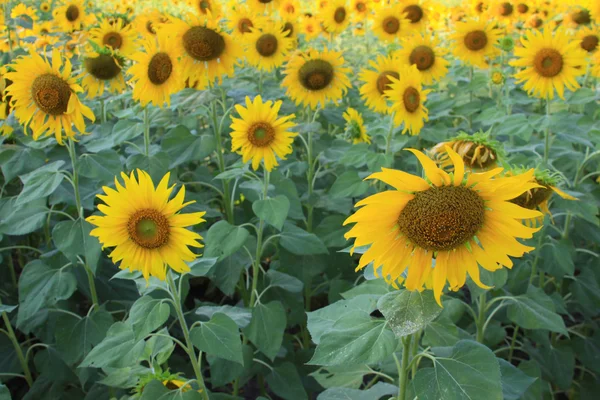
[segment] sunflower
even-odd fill
[[[249,0],[246,2],[251,9],[259,10],[261,13],[269,9],[274,11],[279,8],[280,2],[280,0]]]
[[[423,84],[430,85],[439,80],[447,74],[449,62],[442,57],[446,52],[438,39],[431,35],[416,34],[401,40],[402,49],[398,50],[396,54],[397,58],[403,63],[409,65],[415,65],[422,77]]]
[[[372,28],[375,35],[384,41],[393,41],[405,34],[407,27],[408,29],[409,21],[405,17],[406,13],[403,13],[401,5],[397,4],[392,6],[378,7],[373,18],[373,26]]]
[[[353,144],[364,143],[371,144],[371,139],[367,133],[364,125],[364,121],[361,115],[354,108],[348,107],[345,113],[344,111],[343,117],[346,122],[345,129],[345,133],[347,137],[351,140]]]
[[[596,0],[588,0],[588,3],[587,8],[589,9],[591,17],[594,19],[597,24],[599,24],[600,22],[600,2]]]
[[[63,0],[63,5],[55,9],[53,13],[54,19],[63,32],[70,32],[81,29],[84,18],[86,17],[84,4],[83,0]]]
[[[539,13],[535,13],[530,16],[525,22],[525,26],[526,28],[535,29],[541,29],[544,24],[544,22],[543,15]]]
[[[53,25],[51,22],[47,21],[42,21],[44,22],[39,22],[34,24],[32,28],[34,36],[39,37],[47,36],[53,32]]]
[[[94,122],[94,115],[90,108],[81,103],[76,93],[81,92],[82,88],[77,83],[76,77],[71,76],[72,65],[69,60],[64,60],[56,47],[52,53],[52,64],[32,50],[28,56],[19,57],[11,66],[14,71],[6,74],[6,79],[11,80],[12,84],[6,89],[7,95],[12,97],[11,102],[16,116],[20,123],[31,128],[35,141],[43,134],[47,136],[54,134],[58,143],[63,145],[63,135],[73,139],[76,134],[72,128],[73,124],[79,133],[85,134],[85,127],[84,116]]]
[[[523,46],[515,49],[516,60],[512,60],[509,65],[526,68],[516,73],[517,83],[525,81],[524,88],[528,93],[541,98],[554,98],[554,88],[561,99],[564,99],[564,89],[575,90],[580,87],[576,77],[584,74],[586,53],[580,48],[580,41],[574,40],[561,29],[554,31],[545,28],[544,31],[531,31],[529,35],[521,40]]]
[[[490,81],[495,85],[500,85],[504,84],[505,80],[505,77],[503,72],[499,69],[493,69],[495,70],[491,71],[490,77]]]
[[[316,38],[320,35],[322,31],[316,18],[308,16],[303,16],[301,24],[303,34],[304,33],[306,41],[309,41]]]
[[[470,0],[470,6],[469,6],[471,13],[478,16],[482,15],[488,10],[489,6],[489,0]]]
[[[245,36],[246,42],[246,50],[245,54],[249,64],[261,70],[270,71],[274,68],[281,66],[293,45],[293,40],[285,36],[283,24],[273,23],[266,24],[261,30],[252,27],[252,32]]]
[[[501,23],[507,25],[511,24],[515,20],[516,12],[515,5],[512,0],[494,0],[490,5],[489,10],[488,10],[492,18]]]
[[[486,171],[496,167],[500,156],[504,154],[501,143],[490,138],[489,133],[479,132],[472,135],[462,132],[449,141],[439,143],[432,148],[427,154],[437,163],[439,167],[448,171],[452,171],[453,163],[446,149],[449,147],[459,155],[466,167],[473,171],[477,172]]]
[[[217,78],[221,81],[223,75],[232,76],[237,59],[243,54],[243,46],[221,29],[216,21],[210,17],[204,17],[187,14],[188,22],[177,19],[166,29],[166,33],[172,36],[170,45],[177,55],[181,55],[182,67],[186,76],[194,80],[207,80],[211,82]]]
[[[598,51],[594,53],[593,59],[591,65],[591,71],[592,75],[598,78],[600,78],[600,51]]]
[[[188,5],[194,8],[196,12],[204,16],[220,17],[222,14],[222,10],[218,0],[187,0]]]
[[[588,9],[581,6],[577,6],[570,9],[566,14],[564,20],[565,25],[575,29],[583,26],[587,26],[591,25],[592,19],[590,11]]]
[[[111,24],[108,19],[105,19],[101,22],[99,27],[90,30],[90,40],[96,43],[100,46],[106,46],[123,56],[128,57],[135,53],[138,49],[137,38],[138,34],[133,28],[131,24],[127,24],[122,19],[118,18]]]
[[[526,19],[534,10],[535,4],[530,1],[518,0],[514,2],[514,9],[515,15],[519,17],[522,20]]]
[[[84,71],[81,76],[81,82],[84,89],[87,93],[87,98],[94,98],[103,94],[108,85],[110,85],[109,93],[120,93],[125,91],[126,87],[123,71],[123,59],[114,54],[108,53],[101,53],[91,52],[85,56],[82,62],[82,66],[84,67]]]
[[[426,0],[403,0],[400,2],[401,6],[402,12],[409,23],[408,27],[412,30],[421,31],[427,23],[429,11],[429,7]]]
[[[450,37],[455,40],[454,50],[454,55],[465,63],[476,66],[480,68],[487,68],[486,57],[492,58],[499,54],[499,49],[495,47],[500,37],[500,31],[492,26],[488,21],[470,21],[466,22],[457,22],[455,31]]]
[[[295,18],[286,18],[284,17],[281,22],[283,23],[283,36],[292,40],[292,47],[296,47],[297,43],[297,39],[299,31],[299,27],[298,26]]]
[[[365,199],[356,204],[360,209],[343,223],[357,223],[344,237],[355,238],[352,250],[360,246],[370,245],[369,249],[361,256],[357,271],[373,262],[374,269],[389,283],[393,285],[400,279],[408,290],[422,290],[425,282],[430,279],[436,300],[441,306],[441,295],[447,281],[451,290],[455,291],[464,285],[467,273],[480,288],[489,288],[481,282],[478,264],[486,270],[494,271],[504,267],[510,268],[514,265],[508,256],[519,257],[533,249],[518,242],[515,238],[531,238],[538,229],[529,228],[521,224],[519,220],[539,217],[541,213],[512,204],[507,201],[537,186],[531,180],[533,169],[522,175],[510,177],[492,178],[502,172],[501,168],[481,174],[466,172],[461,157],[448,146],[446,150],[454,163],[454,173],[451,175],[436,167],[435,163],[422,153],[413,149],[408,149],[419,159],[428,180],[397,170],[385,169],[366,178],[383,181],[397,189],[376,194]],[[404,273],[407,279],[401,279]]]
[[[188,247],[204,247],[200,242],[201,236],[185,228],[205,221],[201,218],[206,212],[200,212],[183,214],[178,212],[194,201],[184,203],[185,189],[183,185],[174,198],[169,201],[174,185],[169,187],[170,172],[165,175],[156,188],[149,174],[137,169],[137,180],[133,172],[128,176],[122,172],[123,185],[115,178],[116,190],[105,186],[103,189],[105,194],[96,196],[105,203],[97,207],[104,215],[100,216],[96,215],[89,217],[85,220],[97,227],[91,231],[90,235],[98,238],[103,247],[115,247],[109,256],[114,263],[120,262],[119,268],[134,271],[141,271],[146,280],[153,276],[161,280],[166,280],[167,266],[179,273],[184,273],[190,270],[186,262],[192,262],[197,256]]]
[[[293,138],[298,134],[287,131],[296,125],[289,120],[296,118],[294,114],[278,118],[278,113],[283,101],[271,101],[263,102],[259,94],[253,101],[246,97],[246,108],[239,104],[234,107],[241,118],[232,117],[231,131],[232,143],[232,151],[241,154],[245,163],[251,160],[253,169],[257,170],[262,160],[265,168],[269,172],[278,164],[276,156],[284,160],[292,151]]]
[[[240,6],[230,13],[227,25],[232,32],[231,34],[235,39],[244,37],[246,34],[250,33],[252,28],[261,28],[263,25],[264,18],[259,17],[256,12],[244,6]]]
[[[156,36],[157,31],[157,27],[161,22],[161,15],[158,10],[152,9],[153,10],[148,10],[141,14],[136,17],[134,21],[135,30],[139,33],[144,37],[152,37]]]
[[[346,0],[332,0],[327,3],[327,5],[319,14],[320,20],[327,32],[332,33],[341,33],[347,28],[350,22],[350,15],[349,10],[346,5]]]
[[[161,31],[157,36],[157,41],[153,38],[146,40],[143,46],[145,51],[134,54],[131,58],[135,63],[128,71],[135,85],[132,94],[134,99],[139,100],[143,107],[149,102],[160,107],[165,103],[170,104],[170,96],[183,88],[185,80],[179,60],[179,55],[171,44],[170,37]]]
[[[339,101],[350,85],[350,81],[347,74],[352,70],[344,65],[344,59],[341,52],[324,49],[323,51],[313,50],[298,52],[290,57],[284,72],[285,76],[281,84],[287,89],[287,95],[293,99],[297,105],[302,103],[315,109],[319,103],[322,107],[329,101]]]
[[[301,7],[299,1],[300,0],[283,0],[279,7],[279,11],[282,18],[286,18],[291,19],[299,17]]]
[[[390,88],[391,78],[399,78],[399,71],[398,62],[394,56],[385,56],[379,55],[376,61],[369,60],[369,64],[372,69],[366,69],[359,73],[359,79],[364,84],[359,88],[360,96],[364,99],[366,106],[376,112],[383,113],[388,113],[388,107],[387,100],[384,92]]]
[[[417,135],[421,130],[424,125],[424,121],[428,121],[428,111],[424,104],[430,90],[422,90],[422,83],[420,74],[415,64],[407,67],[402,67],[399,72],[400,78],[398,79],[392,77],[389,85],[389,89],[385,91],[384,95],[393,103],[389,111],[394,114],[394,122],[397,127],[404,123],[403,135],[407,131],[412,135]]]
[[[372,10],[371,0],[351,0],[350,11],[352,15],[352,20],[359,22],[364,22],[369,16]]]
[[[22,17],[26,17],[32,22],[36,21],[40,18],[36,15],[36,11],[33,7],[29,7],[22,3],[18,3],[15,7],[12,8],[10,16],[13,20]]]
[[[50,11],[51,10],[51,6],[50,3],[46,2],[42,2],[39,7],[40,11],[45,12],[45,13]]]
[[[584,50],[589,53],[593,53],[597,50],[600,43],[600,30],[596,27],[583,27],[577,31],[577,37],[580,41],[580,47]]]

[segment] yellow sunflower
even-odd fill
[[[121,93],[125,91],[126,87],[122,64],[124,60],[115,55],[109,54],[102,54],[91,52],[85,56],[82,62],[82,66],[84,67],[84,71],[81,76],[81,82],[84,89],[87,93],[87,98],[94,98],[103,94],[106,88],[110,93]],[[108,85],[111,89],[107,89]]]
[[[39,22],[34,24],[32,28],[34,35],[35,36],[39,38],[39,37],[46,36],[52,33],[54,29],[53,28],[53,24],[49,21],[42,21],[44,22]]]
[[[282,0],[282,1],[279,7],[279,11],[282,18],[290,18],[288,19],[296,18],[299,16],[301,8],[299,0]]]
[[[489,5],[489,0],[470,0],[470,4],[469,7],[470,9],[468,15],[472,14],[476,16],[480,16],[484,14],[488,9]]]
[[[119,18],[112,23],[107,19],[102,20],[99,27],[90,30],[90,40],[96,43],[100,46],[106,46],[123,56],[128,57],[135,53],[138,49],[137,39],[138,34],[133,28],[132,26]]]
[[[134,85],[132,96],[144,106],[150,102],[155,105],[162,107],[164,103],[170,104],[170,96],[183,88],[185,79],[179,59],[179,55],[171,44],[170,37],[162,32],[157,35],[157,39],[152,38],[145,41],[143,46],[145,51],[136,53],[130,58],[135,62],[133,66],[129,68],[128,72],[132,77],[132,81]]]
[[[539,13],[535,13],[530,16],[525,22],[525,26],[526,28],[535,29],[541,29],[544,24],[544,22],[543,15]]]
[[[364,121],[362,115],[356,110],[354,108],[348,107],[346,111],[344,112],[343,117],[346,122],[345,131],[346,136],[351,140],[353,144],[364,143],[370,144],[371,140],[370,136],[366,133],[366,129],[364,125]]]
[[[349,10],[346,5],[346,0],[332,0],[328,1],[327,5],[319,14],[320,20],[327,32],[332,33],[341,33],[349,26],[350,20],[350,15]]]
[[[600,78],[600,51],[598,51],[594,53],[594,54],[591,65],[591,71],[592,75],[598,78]]]
[[[423,30],[427,22],[429,15],[429,3],[425,0],[401,0],[400,3],[402,12],[409,23],[408,27],[412,30],[420,31]]]
[[[188,5],[194,8],[195,11],[201,15],[206,16],[210,15],[210,16],[218,18],[222,15],[222,10],[218,0],[187,0]]]
[[[352,69],[344,66],[344,59],[341,52],[324,49],[323,51],[311,50],[304,52],[298,52],[290,57],[284,72],[285,76],[281,85],[286,88],[287,95],[298,105],[302,104],[307,105],[314,109],[319,105],[323,106],[329,101],[338,101],[351,85],[348,76]]]
[[[10,16],[13,20],[22,17],[27,17],[31,22],[35,22],[40,18],[36,14],[36,10],[32,7],[30,7],[22,3],[18,3],[17,5],[12,8]]]
[[[365,102],[366,106],[376,112],[383,113],[387,113],[389,110],[385,93],[390,87],[391,82],[391,78],[399,79],[399,64],[395,57],[391,56],[385,56],[379,55],[375,61],[369,59],[369,64],[372,69],[366,69],[359,73],[359,80],[363,83],[359,89],[360,94]]]
[[[232,32],[231,34],[234,39],[242,38],[247,34],[251,32],[251,28],[261,28],[263,25],[264,18],[259,17],[257,13],[249,8],[241,5],[229,13],[227,25]]]
[[[293,138],[298,134],[287,131],[296,125],[289,120],[296,118],[294,114],[278,117],[282,101],[269,101],[263,102],[259,94],[253,101],[246,97],[246,108],[239,104],[234,107],[241,118],[232,117],[231,131],[232,143],[232,151],[242,155],[244,164],[252,159],[252,169],[257,170],[262,160],[265,168],[269,172],[278,164],[276,156],[283,160],[292,152]]]
[[[537,186],[531,179],[534,170],[512,177],[493,178],[503,169],[478,174],[466,172],[461,157],[448,146],[447,151],[454,163],[454,173],[450,175],[437,167],[433,161],[417,150],[409,149],[419,159],[428,180],[397,170],[385,169],[368,177],[382,181],[397,189],[376,194],[357,203],[358,211],[347,219],[343,224],[356,223],[346,235],[346,239],[355,238],[353,248],[370,245],[369,249],[361,256],[357,271],[372,262],[376,272],[381,274],[388,283],[395,285],[400,279],[408,290],[422,290],[426,281],[430,280],[436,300],[441,306],[441,295],[447,281],[450,289],[456,291],[465,284],[467,273],[480,288],[489,288],[480,281],[479,265],[490,272],[504,267],[511,268],[513,264],[509,256],[518,257],[534,249],[520,243],[516,238],[531,238],[537,230],[522,225],[520,221],[541,216],[539,212],[523,208],[507,201]]]
[[[161,13],[157,10],[153,9],[151,10],[147,10],[141,14],[136,17],[134,21],[135,30],[139,33],[144,37],[152,37],[156,36],[157,30],[157,26],[161,24]]]
[[[600,29],[596,27],[583,27],[578,30],[576,35],[580,41],[580,47],[584,50],[589,53],[593,53],[597,50],[600,43]]]
[[[490,16],[499,22],[505,25],[510,25],[514,21],[516,16],[516,12],[515,5],[513,0],[494,0],[490,5],[489,10]]]
[[[376,9],[373,19],[373,24],[372,28],[375,35],[384,41],[393,41],[399,38],[406,33],[410,22],[405,18],[406,14],[400,4],[394,4],[396,5],[383,6]]]
[[[600,24],[600,2],[596,0],[588,0],[588,3],[587,8],[589,9],[591,16],[595,21],[598,24]]]
[[[373,8],[371,0],[351,0],[350,11],[352,15],[352,20],[358,22],[364,22],[369,17],[371,12]]]
[[[397,126],[404,124],[403,134],[408,131],[411,135],[417,135],[421,130],[428,118],[428,111],[424,104],[430,90],[423,90],[421,78],[416,66],[413,65],[408,67],[402,67],[399,72],[400,78],[398,79],[392,77],[389,89],[385,91],[385,95],[392,103],[389,113],[394,113],[394,124]]]
[[[561,99],[564,99],[564,88],[573,91],[580,87],[575,77],[585,74],[586,53],[580,46],[580,41],[574,40],[561,29],[554,31],[544,28],[544,32],[532,31],[525,37],[521,39],[522,47],[515,48],[515,55],[517,59],[510,61],[511,66],[525,68],[515,74],[518,83],[525,82],[524,88],[528,93],[540,98],[554,98],[554,88]]]
[[[528,16],[532,14],[535,10],[535,3],[530,0],[524,1],[526,0],[518,0],[514,2],[514,11],[516,16],[522,20],[526,20]]]
[[[13,82],[6,90],[7,95],[12,97],[11,102],[16,116],[20,123],[31,128],[35,141],[43,134],[47,136],[54,134],[58,143],[62,145],[64,136],[74,138],[76,133],[73,129],[73,124],[79,133],[85,134],[85,127],[84,116],[92,121],[96,120],[92,111],[79,100],[77,94],[83,90],[77,83],[76,77],[71,75],[72,67],[70,61],[63,59],[56,47],[52,53],[52,64],[32,50],[28,56],[19,57],[11,66],[14,71],[4,75]]]
[[[591,25],[592,19],[590,11],[586,8],[579,5],[570,8],[566,13],[563,21],[565,26],[576,29],[583,26],[587,26]]]
[[[252,33],[245,35],[246,43],[246,50],[245,54],[249,64],[261,70],[270,71],[274,68],[281,66],[286,58],[286,56],[292,47],[293,43],[292,39],[285,36],[283,24],[273,22],[265,25],[261,30],[252,27]]]
[[[63,0],[62,5],[54,10],[53,15],[55,21],[62,31],[66,32],[70,32],[82,29],[82,24],[86,16],[85,12],[85,8],[83,0]]]
[[[308,16],[303,16],[301,24],[302,31],[307,42],[316,38],[320,35],[322,31],[316,18]]]
[[[455,56],[467,64],[476,66],[480,68],[488,68],[486,58],[492,58],[500,54],[500,50],[496,46],[500,36],[500,31],[492,26],[493,25],[484,20],[480,21],[457,22],[455,32],[450,36],[455,42],[453,51]]]
[[[402,48],[396,52],[397,58],[403,63],[409,65],[415,65],[422,77],[423,84],[430,85],[439,80],[447,74],[449,62],[442,57],[447,53],[445,49],[437,38],[432,35],[416,34],[401,40],[401,44]]]
[[[42,2],[39,7],[40,11],[45,12],[45,13],[50,11],[51,10],[51,6],[50,3],[46,2]]]
[[[283,23],[283,36],[292,40],[292,47],[297,47],[297,38],[300,31],[295,18],[283,18],[281,22]]]
[[[161,280],[166,280],[167,266],[179,273],[184,273],[190,270],[186,262],[192,262],[197,256],[188,247],[204,247],[199,241],[202,237],[186,228],[204,222],[202,218],[205,212],[183,214],[178,212],[194,201],[184,203],[185,189],[183,185],[174,198],[169,200],[175,185],[169,187],[170,173],[166,173],[156,188],[148,173],[137,169],[137,180],[133,172],[128,176],[122,172],[123,185],[115,178],[115,189],[105,186],[103,188],[105,194],[96,196],[105,203],[97,206],[104,215],[93,215],[85,220],[97,227],[91,231],[90,235],[98,238],[103,247],[115,247],[109,256],[114,263],[120,262],[119,268],[134,271],[141,271],[146,280],[153,276]]]
[[[253,9],[257,10],[262,13],[267,10],[271,10],[274,11],[279,8],[280,4],[280,0],[248,0],[247,3],[250,8]]]

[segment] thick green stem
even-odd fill
[[[478,308],[479,306],[478,318],[476,322],[477,331],[476,336],[476,342],[483,343],[484,338],[484,334],[486,310],[486,293],[484,293],[479,296]]]
[[[398,400],[406,400],[406,390],[408,383],[408,376],[410,360],[410,350],[411,346],[412,334],[402,339],[403,344],[402,359],[402,363],[398,369],[399,377],[399,387]]]
[[[511,341],[510,346],[508,357],[508,362],[510,363],[512,359],[515,347],[516,339],[518,335],[519,330],[519,326],[515,326],[512,337]]]
[[[411,344],[411,349],[410,358],[413,360],[417,354],[418,353],[420,338],[422,331],[420,330],[414,334],[414,337]],[[412,367],[411,375],[413,379],[416,374],[417,370],[417,363],[412,363],[412,361],[411,361]]]
[[[546,121],[547,125],[545,133],[544,150],[544,156],[543,160],[546,165],[549,159],[550,145],[551,130],[550,132],[550,100],[548,97],[546,100]]]
[[[21,348],[6,312],[2,312],[2,318],[6,326],[6,331],[15,349],[15,352],[23,370],[25,375],[25,378],[30,388],[33,384],[33,380],[32,375],[27,363],[24,355]],[[0,306],[2,303],[0,300]]]
[[[537,249],[536,254],[534,260],[532,264],[532,268],[529,280],[529,284],[531,285],[535,276],[537,272],[537,266],[540,258],[540,254],[541,250],[542,240],[544,236],[543,227],[541,231],[541,232],[538,233],[538,240],[536,248]]]
[[[566,215],[565,222],[562,234],[562,238],[565,239],[567,239],[569,234],[569,230],[570,224],[572,217],[572,215],[568,210]]]
[[[211,116],[216,145],[216,152],[218,163],[219,172],[223,173],[226,167],[223,152],[221,137],[220,125],[218,121],[216,109],[216,103],[214,100],[211,105]],[[223,197],[224,209],[227,220],[230,224],[234,225],[234,218],[233,211],[231,204],[229,185],[229,181],[225,178],[223,181]]]

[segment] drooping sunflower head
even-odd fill
[[[82,79],[82,85],[87,94],[87,98],[94,98],[103,94],[107,87],[111,93],[119,93],[125,90],[126,86],[123,72],[123,65],[125,60],[121,57],[111,52],[103,52],[101,53],[91,52],[85,56],[82,62],[85,72]]]
[[[267,24],[261,29],[251,28],[252,32],[245,36],[246,42],[246,57],[249,64],[256,67],[261,70],[270,71],[274,68],[281,66],[285,60],[286,56],[293,46],[293,40],[285,35],[284,26],[279,23],[272,22]]]
[[[320,11],[319,16],[321,23],[327,32],[337,34],[343,32],[349,25],[351,18],[350,11],[346,4],[346,0],[330,0],[324,8]]]
[[[590,54],[596,52],[600,43],[600,30],[596,27],[584,27],[579,29],[577,33],[577,37],[580,41],[580,47],[585,51]]]
[[[480,131],[471,135],[465,132],[461,132],[455,137],[445,142],[442,142],[434,146],[428,153],[431,158],[437,163],[440,168],[450,171],[453,167],[453,163],[445,148],[450,148],[458,154],[462,159],[465,166],[475,172],[489,170],[496,167],[499,159],[505,154],[501,143],[491,138],[489,133]]]
[[[427,95],[431,90],[423,90],[421,76],[416,66],[412,65],[402,67],[399,72],[399,79],[391,78],[391,83],[388,90],[384,92],[385,97],[391,101],[390,113],[393,113],[394,122],[397,127],[404,123],[403,135],[407,131],[412,135],[417,135],[421,130],[428,118],[428,111],[424,104],[427,99]]]
[[[85,7],[83,0],[63,0],[62,5],[54,10],[53,15],[56,22],[64,32],[70,32],[82,29],[83,22],[86,16]]]
[[[282,101],[274,102],[270,101],[263,102],[262,98],[259,94],[252,100],[246,96],[246,107],[239,105],[235,106],[240,118],[232,117],[231,131],[232,143],[232,152],[237,152],[242,155],[244,163],[251,161],[253,169],[257,170],[262,160],[265,169],[269,172],[278,165],[277,157],[284,160],[292,151],[293,138],[298,134],[287,131],[296,125],[291,121],[296,115],[278,116]]]
[[[128,57],[135,53],[138,49],[137,38],[138,35],[131,25],[119,18],[112,21],[108,19],[103,19],[99,26],[90,30],[90,40],[101,46],[106,46],[122,56]]]
[[[405,34],[411,21],[406,19],[406,15],[401,4],[396,4],[392,5],[379,7],[375,10],[375,14],[373,18],[373,31],[382,41],[393,41],[399,38]]]
[[[392,82],[391,78],[397,79],[400,77],[399,70],[399,62],[395,55],[385,56],[379,55],[375,61],[371,60],[369,62],[371,69],[365,69],[359,73],[359,80],[363,83],[359,89],[361,96],[365,101],[366,106],[379,113],[387,113],[389,110],[385,93],[389,89]]]
[[[371,143],[371,137],[367,134],[362,115],[355,109],[349,106],[345,112],[344,111],[343,117],[346,122],[345,129],[345,135],[348,140],[352,141],[353,144],[362,143]]]
[[[492,58],[499,54],[499,50],[496,45],[500,37],[500,31],[486,21],[472,21],[460,22],[456,24],[455,32],[450,36],[455,42],[453,51],[456,57],[468,64],[476,66],[480,68],[487,68],[487,58]]]
[[[583,26],[587,26],[591,25],[592,21],[591,14],[589,10],[584,7],[578,6],[570,9],[566,14],[564,20],[565,24],[570,27],[574,28],[578,28]]]
[[[431,35],[414,34],[407,37],[401,41],[402,48],[396,53],[399,60],[406,65],[415,65],[422,78],[423,84],[429,85],[445,76],[448,70],[448,66],[449,62],[442,57],[446,54],[446,51],[437,38]]]

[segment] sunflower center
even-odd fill
[[[48,4],[42,4],[41,8],[43,10],[41,11],[47,12],[50,8]]]
[[[205,0],[201,0],[199,3],[199,7],[202,12],[206,12],[206,11],[211,9],[210,4],[209,2]]]
[[[134,213],[129,219],[127,223],[127,228],[130,239],[138,245],[147,249],[153,249],[160,248],[168,242],[170,232],[168,219],[158,211],[154,209],[142,209]]]
[[[155,35],[156,33],[156,32],[153,25],[152,21],[147,21],[146,24],[146,30],[151,34]]]
[[[267,4],[271,2],[273,0],[259,0],[259,2],[263,4]]]
[[[319,59],[309,60],[300,68],[298,73],[299,79],[303,86],[307,89],[316,91],[324,89],[332,82],[334,75],[334,70],[332,65],[327,61]]]
[[[265,147],[271,144],[275,137],[275,131],[271,124],[263,122],[257,122],[250,127],[248,131],[248,139],[254,146],[261,147]]]
[[[521,3],[517,5],[517,11],[522,14],[524,14],[528,12],[529,11],[529,7],[525,4],[523,3]]]
[[[286,12],[290,14],[294,14],[295,12],[295,7],[291,4],[287,4],[285,8]]]
[[[392,16],[385,18],[383,21],[383,29],[386,33],[391,34],[395,34],[399,31],[400,27],[400,22],[398,18]]]
[[[500,15],[505,16],[510,16],[513,12],[514,8],[513,5],[508,2],[504,2],[499,5],[499,11]]]
[[[188,54],[195,59],[201,61],[208,61],[216,59],[222,54],[225,48],[225,42],[223,37],[217,32],[208,28],[200,26],[195,26],[188,30],[183,36],[183,41],[184,47]]]
[[[448,251],[459,247],[475,236],[484,223],[485,208],[483,200],[474,190],[461,186],[444,186],[442,187],[433,187],[427,190],[415,193],[414,198],[408,202],[398,218],[399,230],[414,244],[422,248],[433,251]]]
[[[595,51],[598,46],[599,42],[599,40],[598,36],[594,35],[589,35],[585,37],[584,38],[581,43],[581,48],[589,52],[591,52]]]
[[[148,78],[152,83],[156,85],[160,85],[164,83],[168,80],[172,73],[173,65],[170,57],[167,53],[161,52],[155,54],[150,61],[148,67]]]
[[[378,91],[381,95],[383,95],[385,91],[390,89],[390,86],[392,82],[389,76],[391,76],[396,79],[399,79],[399,75],[397,72],[391,71],[383,71],[378,77],[376,83]]]
[[[544,185],[544,187],[531,189],[530,191],[525,192],[518,197],[514,199],[510,200],[510,202],[525,208],[530,209],[535,209],[550,198],[553,192],[551,188]],[[539,184],[541,182],[536,182]]]
[[[344,21],[346,17],[346,11],[344,7],[339,7],[335,10],[334,14],[334,18],[335,22],[339,24],[340,23],[344,22]]]
[[[73,22],[74,22],[79,18],[80,12],[79,8],[75,5],[70,5],[67,9],[65,14],[68,21]]]
[[[571,16],[572,20],[578,25],[589,25],[591,22],[591,17],[589,11],[584,9],[582,9],[572,13]]]
[[[467,48],[472,51],[477,51],[481,50],[485,48],[488,42],[487,34],[484,31],[478,30],[477,31],[473,31],[466,34],[464,38],[464,43]]]
[[[251,31],[250,27],[251,29],[253,26],[253,24],[251,20],[247,18],[242,18],[238,23],[238,30],[243,33],[250,33]]]
[[[433,66],[435,61],[435,55],[433,51],[430,47],[426,46],[417,46],[411,53],[409,57],[410,63],[416,65],[418,70],[422,71],[427,70]]]
[[[412,87],[408,87],[403,94],[403,100],[405,109],[410,113],[412,113],[418,110],[420,106],[420,93],[416,88]]]
[[[536,55],[534,59],[534,66],[537,72],[542,76],[547,78],[551,78],[556,76],[562,71],[564,62],[563,57],[557,50],[546,48],[539,51]]]
[[[407,19],[409,19],[413,24],[418,22],[422,19],[424,14],[422,9],[419,5],[414,4],[406,7],[405,7],[403,11],[407,14]]]
[[[165,385],[166,388],[170,390],[176,390],[180,388],[176,385],[176,384],[171,381],[168,381]]]
[[[273,56],[276,52],[278,47],[278,40],[274,35],[270,34],[264,34],[259,37],[256,43],[256,49],[258,53],[262,56],[267,57]]]
[[[532,27],[537,28],[541,27],[543,23],[543,20],[537,17],[533,19],[531,23]]]
[[[475,9],[478,13],[482,13],[483,11],[484,4],[483,2],[479,2],[475,7]]]
[[[358,2],[355,7],[357,11],[362,12],[364,12],[366,9],[366,7],[364,3],[360,2]]]
[[[68,83],[58,76],[51,74],[44,74],[39,76],[33,81],[31,89],[33,99],[39,109],[50,115],[63,115],[67,110],[69,101],[71,94],[71,89]]]
[[[119,33],[115,32],[110,32],[105,35],[103,39],[103,44],[111,47],[114,49],[120,49],[123,43],[123,39],[121,35]]]
[[[287,37],[292,37],[294,33],[294,27],[292,23],[288,22],[287,21],[284,25],[284,35],[287,39]]]
[[[121,69],[113,58],[109,55],[102,54],[97,57],[89,57],[84,60],[84,65],[88,73],[100,80],[110,80],[118,76],[121,71]]]

